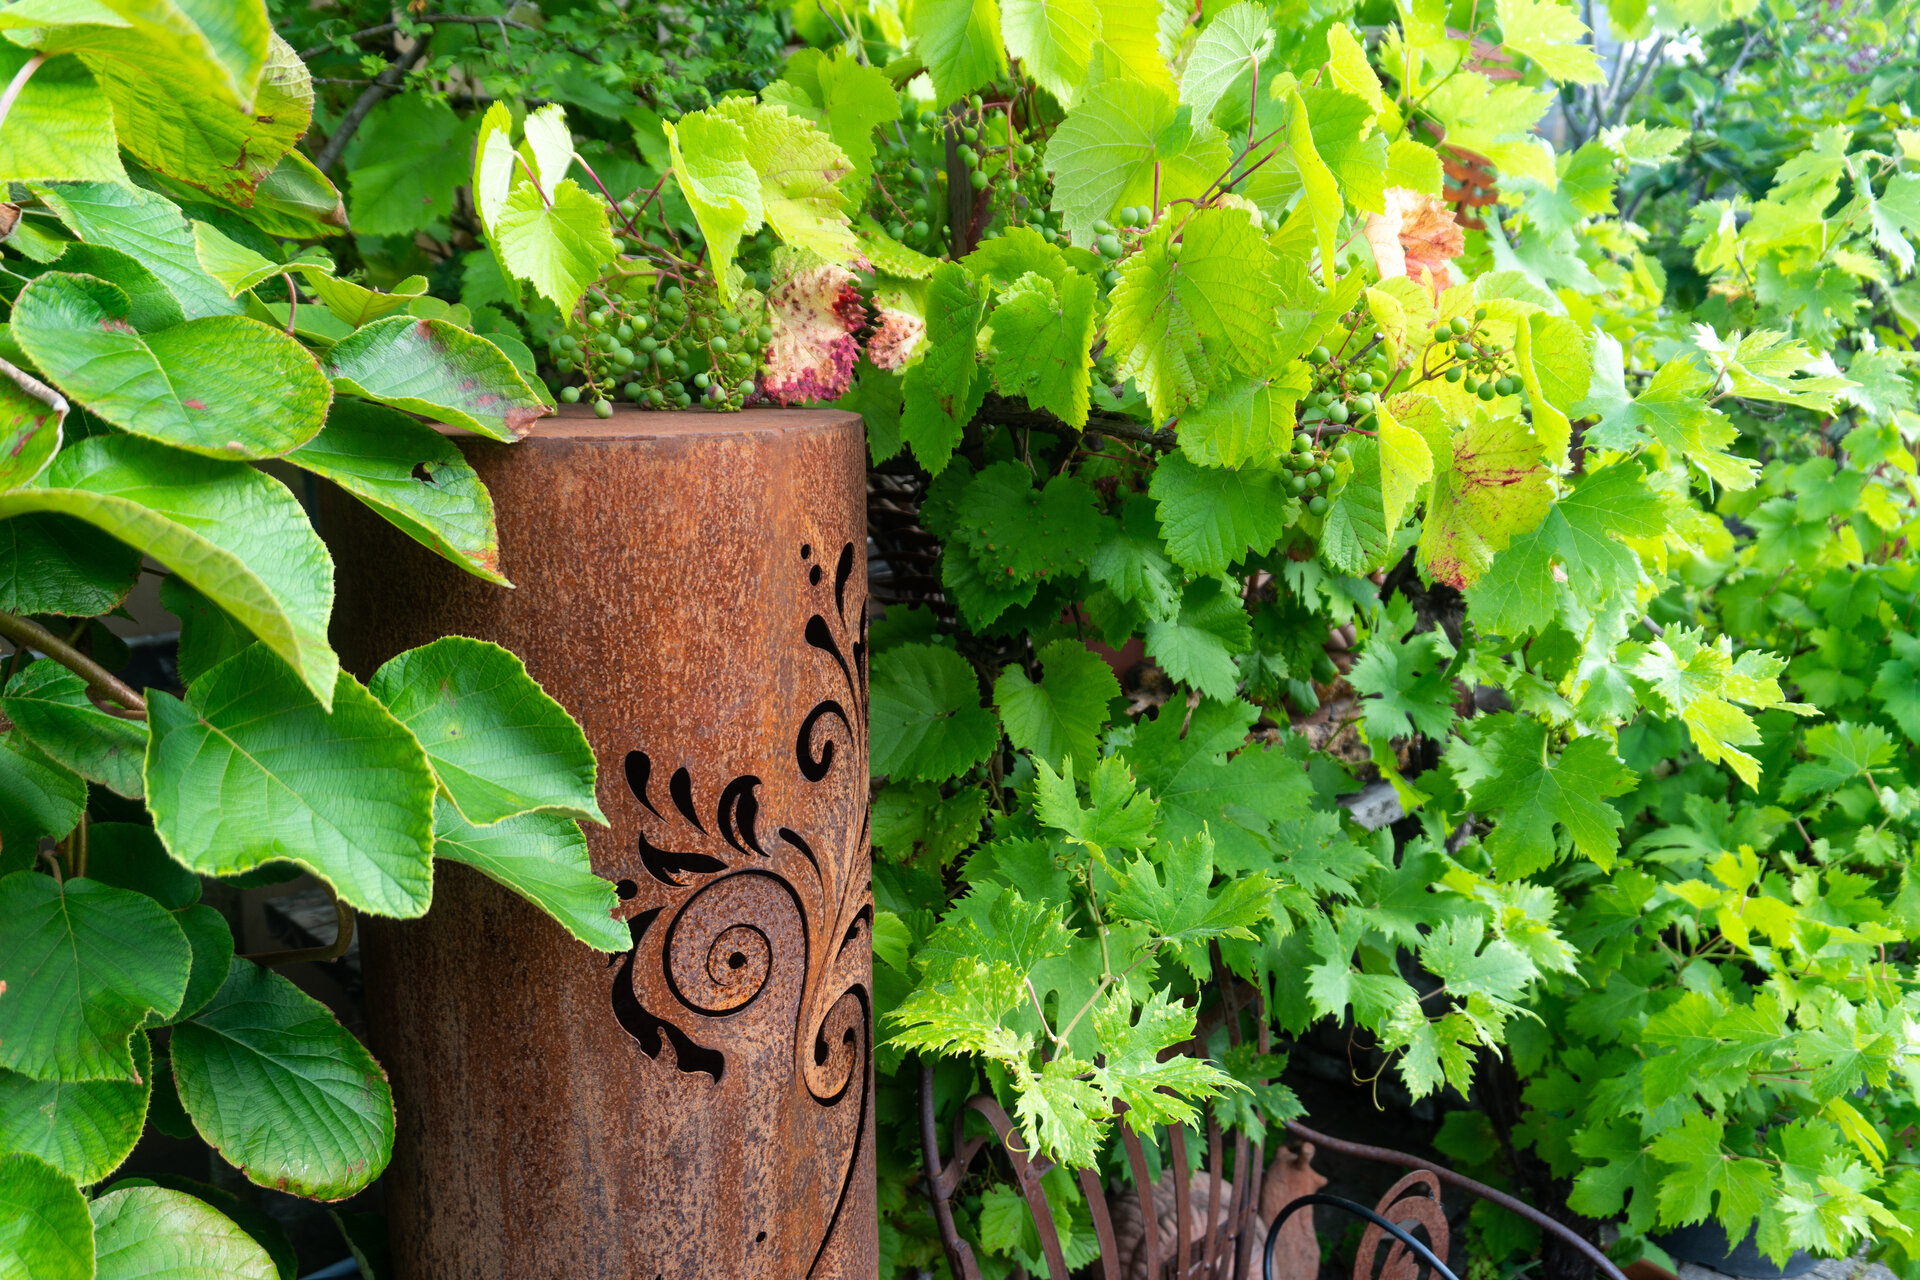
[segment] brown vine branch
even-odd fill
[[[435,14],[411,18],[406,25],[410,27],[422,25],[465,25],[497,27],[539,33],[541,28],[511,19],[485,15]],[[394,21],[352,32],[344,38],[350,41],[357,42],[397,33],[402,30],[402,24]],[[328,41],[300,51],[299,56],[304,63],[334,48],[334,41]]]
[[[139,694],[91,658],[31,620],[0,611],[0,636],[11,641],[22,650],[31,648],[39,651],[83,678],[90,688],[143,717],[147,711],[146,703]]]
[[[1073,439],[1083,434],[1097,435],[1166,450],[1177,448],[1177,437],[1171,428],[1153,429],[1120,417],[1101,415],[1090,416],[1083,428],[1078,428],[1043,410],[1033,409],[1023,401],[989,393],[975,417],[975,422],[1032,430],[1040,430]]]
[[[424,58],[431,40],[431,31],[418,39],[409,50],[390,63],[348,109],[325,145],[314,159],[315,166],[323,173],[330,172],[338,163],[359,126],[377,105],[400,85],[409,71]]]
[[[1441,1165],[1406,1152],[1333,1138],[1290,1120],[1285,1126],[1289,1134],[1322,1149],[1353,1157],[1429,1171],[1440,1180],[1507,1209],[1576,1248],[1609,1280],[1627,1280],[1623,1272],[1603,1251],[1563,1223],[1511,1196]]]

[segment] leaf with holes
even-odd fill
[[[461,636],[449,636],[395,656],[376,672],[368,689],[422,744],[440,787],[469,821],[483,825],[534,811],[555,812],[607,824],[595,800],[596,761],[580,727],[527,673],[521,659],[497,645]]]
[[[286,459],[331,481],[366,504],[414,540],[488,582],[511,586],[499,571],[498,543],[491,497],[460,450],[442,434],[393,409],[349,400],[336,401],[320,434]]]
[[[142,335],[130,325],[131,302],[122,289],[93,277],[53,271],[30,282],[16,300],[11,325],[14,337],[45,375],[92,412],[132,433],[213,457],[246,460],[280,455],[312,438],[323,422],[332,391],[311,354],[287,334],[245,316],[210,316]]]
[[[364,326],[331,348],[324,368],[341,390],[502,441],[510,441],[525,435],[549,409],[504,353],[491,343],[444,320],[391,316]]]

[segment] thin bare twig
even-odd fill
[[[357,129],[378,103],[391,94],[404,80],[407,73],[423,59],[430,43],[430,32],[417,40],[409,50],[389,64],[348,109],[320,152],[314,158],[315,166],[324,173],[329,172],[336,166]]]

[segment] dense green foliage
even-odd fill
[[[454,637],[396,656],[364,684],[343,670],[327,639],[336,568],[296,493],[325,478],[461,568],[502,586],[489,496],[457,448],[412,413],[509,442],[549,407],[505,349],[472,332],[470,312],[428,295],[422,278],[382,291],[346,276],[330,252],[347,222],[336,190],[296,145],[311,116],[310,75],[258,4],[219,5],[219,22],[180,4],[103,4],[6,12],[0,170],[13,183],[0,234],[0,630],[12,652],[0,665],[0,1274],[46,1280],[159,1276],[292,1280],[296,1260],[283,1230],[225,1190],[113,1177],[147,1128],[203,1143],[253,1184],[332,1201],[368,1186],[387,1164],[395,1132],[392,1099],[380,1066],[323,1005],[237,947],[226,915],[237,888],[315,875],[337,901],[343,950],[355,912],[416,917],[431,903],[435,858],[466,862],[521,893],[594,947],[623,947],[612,886],[590,873],[578,819],[598,820],[594,760],[578,727],[503,649]],[[181,697],[120,682],[128,650],[105,625],[147,571],[180,621]]]
[[[915,1060],[940,1060],[942,1098],[997,1091],[1034,1147],[1081,1166],[1109,1159],[1117,1103],[1140,1129],[1214,1117],[1258,1134],[1299,1109],[1274,1055],[1232,1048],[1220,1026],[1179,1057],[1223,980],[1248,983],[1281,1043],[1327,1021],[1359,1032],[1405,1095],[1460,1100],[1441,1137],[1454,1156],[1579,1220],[1622,1216],[1629,1251],[1650,1231],[1713,1218],[1776,1255],[1878,1242],[1898,1261],[1919,1199],[1901,1171],[1911,1030],[1906,826],[1916,797],[1898,744],[1913,732],[1913,397],[1904,291],[1920,216],[1906,10],[1889,5],[1818,32],[1793,12],[1613,14],[1661,33],[1609,82],[1577,18],[1553,2],[1500,4],[1474,30],[1499,47],[1474,54],[1434,7],[1406,6],[1364,47],[1338,14],[1210,5],[1199,18],[1086,3],[861,8],[861,40],[801,51],[775,82],[667,121],[668,160],[603,193],[610,238],[554,282],[496,233],[506,270],[546,300],[521,309],[563,395],[659,404],[840,400],[866,414],[874,458],[939,545],[936,579],[891,608],[872,638],[877,887],[888,1267],[938,1264],[928,1220],[913,1205]],[[996,1274],[1038,1262],[1020,1198],[989,1181],[966,1195],[967,1230]],[[1444,205],[1437,139],[1489,161],[1499,189],[1486,226],[1463,234]],[[1390,784],[1405,818],[1368,832],[1335,803],[1370,776]],[[1539,1242],[1485,1209],[1476,1243],[1490,1264]],[[1531,130],[1559,93],[1579,144],[1557,154]],[[1059,1185],[1069,1258],[1091,1256],[1084,1209]],[[1145,658],[1123,687],[1090,641]],[[1618,81],[1631,74],[1655,105],[1630,117]],[[1699,56],[1661,60],[1667,35],[1700,40]],[[1802,117],[1764,107],[1803,79]],[[491,195],[484,142],[474,178],[483,215]],[[527,148],[554,126],[527,116]]]
[[[485,493],[406,411],[504,436],[514,421],[433,363],[472,360],[526,414],[551,395],[598,408],[837,402],[863,412],[885,501],[872,646],[883,1275],[945,1266],[917,1192],[919,1063],[934,1063],[943,1125],[971,1092],[998,1093],[1035,1149],[1112,1169],[1115,1126],[1219,1123],[1267,1138],[1301,1105],[1280,1080],[1289,1044],[1335,1027],[1387,1098],[1440,1100],[1453,1159],[1590,1229],[1618,1219],[1628,1257],[1650,1232],[1712,1218],[1775,1254],[1871,1247],[1909,1276],[1920,1202],[1913,1150],[1920,775],[1914,256],[1920,233],[1920,43],[1910,2],[1611,4],[1612,66],[1559,1],[1145,5],[1106,0],[881,0],[792,6],[470,2],[433,10],[275,5],[280,34],[316,68],[311,152],[282,123],[216,173],[130,105],[152,86],[105,35],[39,68],[0,133],[27,210],[5,247],[11,359],[71,399],[62,448],[43,389],[24,381],[0,506],[16,566],[63,554],[86,571],[0,575],[0,607],[96,645],[144,550],[172,571],[188,696],[152,699],[148,724],[100,710],[79,675],[44,660],[6,671],[2,860],[50,835],[52,854],[0,884],[0,909],[108,947],[151,930],[139,965],[79,965],[47,999],[103,1011],[75,1041],[0,1030],[0,1133],[0,1195],[44,1207],[47,1274],[88,1274],[74,1241],[202,1212],[150,1187],[84,1200],[138,1134],[152,1025],[177,1021],[163,1072],[200,1133],[251,1176],[330,1196],[372,1177],[391,1137],[374,1105],[349,1124],[233,1131],[221,1100],[270,1084],[212,1075],[207,1047],[243,1004],[335,1043],[314,1095],[372,1065],[338,1028],[255,965],[203,973],[224,938],[161,855],[213,876],[292,856],[366,911],[423,910],[429,852],[480,862],[600,945],[605,902],[568,815],[594,817],[584,756],[555,708],[539,741],[459,759],[426,688],[533,695],[504,654],[429,647],[361,686],[335,670],[305,517],[248,459],[279,457],[339,482],[445,556],[491,574]],[[360,814],[352,839],[261,851],[208,798],[261,802],[231,760],[350,735],[355,785],[415,799],[377,821],[325,791],[326,761],[289,756],[278,783]],[[1024,1200],[991,1174],[962,1189],[962,1226],[992,1276],[1039,1264]],[[1529,1227],[1481,1206],[1472,1247],[1485,1268],[1538,1251]],[[1494,199],[1462,228],[1442,160],[1483,159]],[[1095,1248],[1076,1185],[1049,1177],[1070,1260]],[[149,819],[74,825],[113,792],[144,796]],[[376,1156],[349,1181],[314,1143],[345,1134]],[[1342,801],[1371,784],[1401,816],[1364,827]],[[278,41],[269,84],[306,102],[306,78]],[[1231,1038],[1218,1013],[1224,985],[1259,998]],[[25,1111],[70,1120],[27,1145],[7,1124]],[[538,879],[469,835],[497,823]],[[23,111],[89,127],[17,129]]]

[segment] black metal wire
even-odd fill
[[[1263,1280],[1274,1280],[1273,1267],[1276,1244],[1281,1226],[1299,1209],[1318,1204],[1339,1208],[1369,1221],[1390,1234],[1420,1257],[1443,1280],[1459,1280],[1427,1245],[1423,1244],[1404,1229],[1370,1208],[1342,1197],[1323,1193],[1312,1193],[1294,1199],[1278,1213],[1268,1228],[1263,1255]]]

